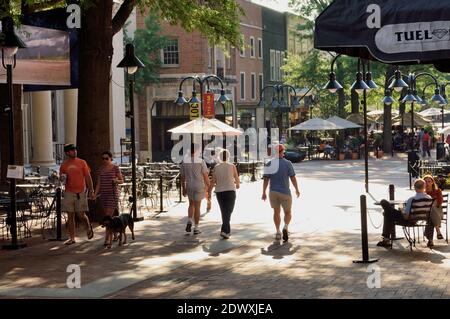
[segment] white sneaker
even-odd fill
[[[229,239],[230,238],[230,234],[224,233],[226,232],[221,232],[220,235],[223,239]]]
[[[282,236],[281,232],[277,232],[275,236],[276,241],[277,240],[281,240]]]

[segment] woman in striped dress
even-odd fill
[[[115,209],[118,209],[119,191],[117,185],[123,183],[123,177],[118,166],[112,163],[112,153],[108,151],[102,152],[102,165],[98,171],[98,175],[95,193],[96,197],[99,196],[101,201],[101,205],[102,211],[103,216],[113,216]],[[107,245],[106,240],[107,242],[107,235],[106,233],[105,241],[105,245]]]

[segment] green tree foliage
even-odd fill
[[[167,44],[167,38],[159,34],[160,32],[160,28],[157,15],[151,12],[145,19],[145,28],[136,30],[134,36],[134,40],[127,34],[126,27],[124,33],[124,42],[129,43],[134,42],[135,48],[135,53],[144,64],[145,68],[136,73],[135,78],[135,86],[136,90],[139,94],[143,93],[145,86],[151,83],[155,83],[159,82],[159,78],[158,69],[161,65],[160,54],[160,50]]]
[[[211,42],[219,45],[229,43],[238,46],[240,43],[239,26],[240,16],[244,14],[242,9],[234,0],[129,0],[124,0],[122,5],[113,20],[113,31],[115,33],[121,29],[134,7],[138,7],[143,12],[152,11],[172,24],[177,24],[184,28],[187,32],[200,31]],[[80,4],[83,10],[95,7],[98,1],[113,1],[111,0],[84,0],[76,1],[54,0],[0,0],[0,17],[12,15],[16,18],[20,20],[20,16],[27,13],[50,9],[58,7],[64,7],[71,3],[76,2]]]

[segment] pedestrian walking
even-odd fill
[[[283,144],[279,144],[274,147],[275,153],[275,158],[268,162],[265,168],[264,176],[262,200],[267,200],[266,190],[270,183],[269,196],[270,204],[274,211],[274,215],[273,217],[276,230],[275,240],[280,240],[282,236],[284,241],[287,241],[289,237],[288,227],[291,220],[292,197],[290,191],[289,180],[291,181],[295,189],[297,199],[300,195],[300,194],[294,169],[292,163],[284,158],[285,148]],[[283,208],[284,214],[284,226],[282,232],[280,231],[281,217],[281,207]]]
[[[429,158],[430,157],[431,157],[430,151],[431,143],[431,137],[429,133],[425,129],[422,139],[422,144],[423,149],[422,154],[422,156],[424,159],[427,154]]]
[[[199,227],[201,202],[207,196],[207,192],[210,186],[207,167],[205,161],[200,156],[201,147],[197,144],[192,143],[191,146],[190,156],[185,157],[180,169],[180,177],[183,196],[187,196],[189,200],[188,216],[188,220],[185,231],[190,233],[192,228],[192,224],[194,224],[193,234],[196,235],[201,233]]]
[[[105,151],[101,154],[102,164],[98,171],[95,193],[95,198],[99,198],[101,212],[103,217],[107,216],[112,217],[116,211],[118,213],[118,207],[119,195],[118,184],[123,183],[123,177],[119,167],[112,162],[113,157],[111,151]],[[111,245],[108,230],[105,231],[105,246]]]
[[[64,152],[68,158],[63,163],[60,168],[60,175],[63,181],[65,181],[65,189],[62,201],[62,210],[68,213],[67,224],[70,238],[65,243],[66,245],[70,245],[76,242],[75,239],[75,215],[86,224],[87,234],[87,238],[91,239],[94,235],[92,227],[86,214],[88,207],[87,195],[89,195],[91,199],[95,199],[93,185],[89,167],[85,161],[77,157],[77,150],[75,144],[66,144],[64,147]]]
[[[234,209],[236,197],[236,189],[240,189],[240,181],[236,166],[229,162],[230,152],[225,149],[219,153],[220,163],[215,166],[212,175],[212,180],[209,193],[211,193],[215,186],[216,197],[221,211],[222,219],[222,224],[220,236],[225,239],[229,239],[231,234],[230,219]]]

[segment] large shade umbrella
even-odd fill
[[[308,120],[288,129],[289,130],[312,131],[333,130],[339,130],[344,129],[344,128],[329,121],[319,118],[314,118],[309,120]]]
[[[407,127],[411,127],[411,115],[410,117],[409,114],[403,117],[403,124],[402,121],[401,116],[396,117],[392,120],[393,126],[403,125],[402,124]],[[417,113],[415,113],[414,116],[414,126],[418,127],[422,127],[431,123],[429,120],[424,118]]]
[[[362,126],[360,125],[344,119],[337,116],[334,116],[329,118],[328,117],[327,121],[331,122],[346,129],[357,128],[362,128]]]
[[[191,121],[169,130],[167,131],[176,134],[207,134],[216,135],[237,136],[243,134],[243,132],[216,119],[208,119],[203,117]]]
[[[351,113],[347,118],[347,120],[357,124],[364,125],[364,118],[363,114],[359,113]],[[374,124],[376,123],[373,119],[369,118],[367,118],[367,123],[370,124]]]
[[[439,0],[416,1],[406,0],[384,1],[362,0],[335,0],[321,14],[315,21],[315,48],[361,58],[380,61],[391,64],[434,64],[439,71],[450,72],[450,2]]]
[[[367,112],[367,115],[370,116],[377,117],[381,115],[384,115],[384,110],[375,110]],[[397,110],[393,110],[391,111],[392,115],[399,115],[399,111]]]
[[[437,108],[429,108],[425,110],[418,113],[419,114],[424,117],[437,116],[442,115],[442,110]],[[449,114],[450,112],[450,111],[446,110],[444,110],[444,114]]]

